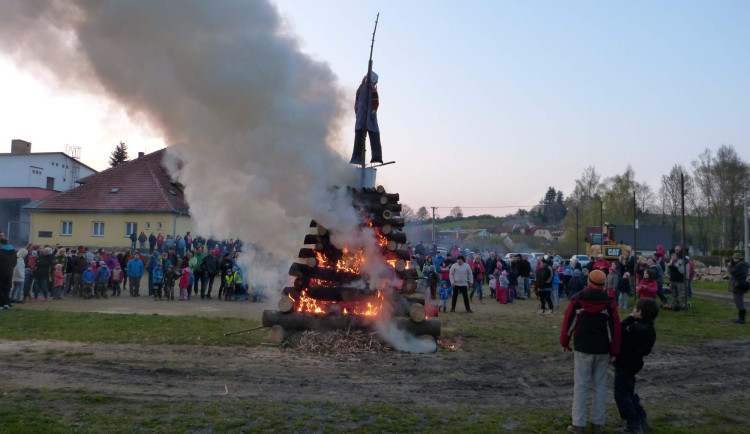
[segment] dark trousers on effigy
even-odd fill
[[[468,290],[467,286],[454,286],[453,289],[452,306],[451,310],[455,310],[459,292],[462,294],[465,307],[467,311],[471,310],[469,303]]]

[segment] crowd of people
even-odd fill
[[[169,237],[160,244],[156,238],[145,256],[139,247],[120,251],[83,247],[40,246],[32,245],[17,250],[0,234],[0,306],[6,309],[15,303],[59,300],[66,296],[94,299],[120,296],[127,287],[130,297],[141,297],[141,285],[144,280],[148,290],[148,296],[157,300],[190,300],[200,295],[200,299],[211,299],[217,285],[218,299],[228,301],[244,301],[248,299],[248,289],[243,271],[238,262],[242,249],[241,241],[230,240],[218,242],[197,237],[192,239],[189,232],[185,236]],[[252,298],[257,300],[260,294],[253,294]]]

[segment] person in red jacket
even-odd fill
[[[605,275],[609,272],[610,266],[610,262],[605,259],[604,258],[602,254],[598,254],[597,260],[594,264],[593,269],[595,270],[599,270],[605,273]]]
[[[583,433],[587,423],[586,407],[589,390],[593,391],[592,403],[590,416],[594,432],[600,432],[605,422],[605,416],[608,397],[608,386],[611,382],[608,378],[608,366],[611,359],[619,354],[621,333],[619,316],[614,300],[606,295],[604,291],[606,276],[602,270],[594,270],[589,274],[588,285],[584,290],[573,296],[567,308],[561,329],[559,342],[565,351],[571,351],[570,340],[574,338],[574,388],[572,410],[572,424],[567,428],[569,432]]]
[[[646,298],[653,299],[656,297],[657,289],[657,284],[656,280],[653,276],[653,271],[648,269],[644,271],[644,278],[640,280],[639,284],[637,288],[637,292],[640,298]]]
[[[472,299],[476,291],[479,296],[480,304],[483,304],[483,289],[484,275],[485,269],[480,254],[476,254],[470,266],[472,270],[473,276],[473,283],[472,290],[470,294],[470,299],[474,300]]]

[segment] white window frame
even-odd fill
[[[161,222],[157,222],[157,230],[158,232],[162,231],[162,224]]]
[[[63,236],[72,236],[73,221],[61,221],[61,226],[60,235]]]
[[[125,222],[125,237],[128,238],[130,237],[131,233],[135,232],[137,236],[137,222]]]
[[[150,230],[151,228],[151,224],[150,222],[146,222],[145,225],[145,230]]]
[[[101,221],[95,221],[93,222],[92,223],[92,237],[104,237],[105,223]],[[99,229],[99,231],[96,230]]]

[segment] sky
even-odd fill
[[[750,157],[750,1],[574,2],[450,1],[383,1],[377,2],[278,0],[276,4],[286,22],[285,31],[298,39],[300,50],[331,67],[345,95],[352,96],[365,72],[376,13],[380,14],[373,55],[374,69],[379,75],[380,106],[378,113],[385,161],[397,161],[378,170],[378,183],[401,195],[401,202],[415,208],[437,206],[443,217],[455,206],[463,207],[464,214],[503,214],[537,203],[550,185],[568,195],[585,167],[593,165],[604,177],[623,172],[627,164],[633,165],[637,180],[658,189],[659,179],[675,164],[689,165],[704,149],[731,143],[746,162]],[[106,169],[109,155],[119,141],[127,143],[132,157],[139,151],[152,152],[170,143],[104,94],[100,88],[69,90],[27,65],[17,64],[4,53],[0,53],[0,152],[9,152],[11,139],[31,140],[34,152],[64,151],[67,145],[81,146],[81,161],[99,170]],[[346,160],[351,153],[354,120],[353,110],[334,146]]]

